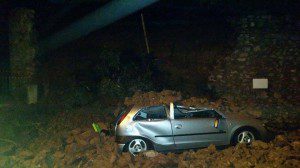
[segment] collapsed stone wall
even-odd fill
[[[241,19],[238,23],[239,31],[236,47],[232,54],[227,55],[224,59],[220,59],[210,75],[209,79],[211,83],[221,95],[223,94],[238,95],[241,97],[250,97],[254,96],[256,98],[285,98],[293,101],[299,94],[299,90],[297,87],[298,78],[297,77],[297,62],[299,62],[299,49],[297,46],[297,36],[299,39],[299,34],[296,30],[291,18],[287,16],[282,17],[260,16],[248,16]],[[252,90],[252,78],[267,78],[269,82],[269,88],[266,90]]]

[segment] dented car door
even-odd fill
[[[154,144],[153,144],[156,150],[161,150],[159,151],[167,150],[171,150],[175,148],[174,144],[174,140],[172,134],[172,130],[170,120],[167,115],[164,106],[163,106],[158,110],[163,110],[165,117],[157,116],[156,114],[159,112],[155,112],[151,113],[152,109],[142,109],[137,113],[136,120],[133,127],[136,128],[140,135],[147,138],[151,140]],[[151,114],[155,114],[155,115],[151,115]]]

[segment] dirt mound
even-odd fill
[[[179,92],[168,90],[164,90],[161,92],[149,92],[145,93],[141,92],[135,92],[133,96],[131,97],[126,97],[124,103],[126,106],[135,105],[149,106],[153,105],[168,104],[171,102],[176,102],[181,100],[182,98],[181,93]]]

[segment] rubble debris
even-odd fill
[[[209,101],[205,98],[201,98],[191,97],[191,98],[183,100],[183,101],[180,102],[185,106],[201,107],[204,107],[209,105]]]
[[[126,97],[124,103],[126,106],[135,105],[149,106],[153,105],[168,104],[171,102],[176,102],[182,100],[182,97],[180,92],[173,91],[169,90],[164,90],[161,92],[149,92],[145,93],[141,92],[135,92],[133,96],[131,97]]]
[[[119,153],[113,136],[108,136],[105,134],[101,134],[101,146],[99,133],[94,132],[90,122],[86,122],[86,114],[82,115],[76,115],[72,114],[63,114],[64,116],[52,123],[52,127],[48,131],[50,136],[43,136],[38,138],[25,149],[19,148],[11,155],[3,157],[0,154],[0,167],[16,167],[20,164],[26,167],[46,167],[50,165],[54,167],[151,167],[249,167],[297,167],[300,163],[299,150],[300,152],[300,129],[295,131],[286,132],[276,136],[274,140],[270,142],[255,141],[250,145],[240,144],[218,151],[214,145],[196,151],[192,150],[177,154],[173,153],[163,154],[152,150],[144,152],[135,157],[127,153]],[[212,102],[205,98],[198,98],[194,97],[183,100],[179,92],[167,91],[162,92],[137,93],[131,98],[125,100],[125,105],[131,105],[136,102],[145,105],[153,105],[157,103],[168,103],[171,101],[181,101],[181,104],[195,106],[209,106],[217,109],[221,109],[228,113],[236,115],[240,113],[249,113],[249,111],[255,111],[260,109],[252,106],[252,103],[248,103],[249,107],[244,107],[235,102],[232,97],[228,96]],[[104,121],[99,121],[91,120],[104,128],[109,124]],[[108,117],[113,117],[109,112]]]
[[[214,145],[210,145],[209,147],[195,151],[192,150],[177,154],[173,153],[163,154],[152,150],[142,153],[135,157],[127,153],[118,154],[116,145],[114,141],[114,137],[107,136],[103,136],[103,146],[99,148],[99,138],[98,134],[92,131],[92,128],[86,127],[85,128],[75,129],[70,131],[66,138],[66,145],[64,146],[49,139],[38,149],[39,152],[32,152],[26,149],[18,151],[15,156],[5,157],[11,159],[9,163],[21,163],[28,166],[39,165],[44,168],[48,164],[52,164],[56,167],[142,167],[297,167],[300,163],[299,151],[300,149],[300,130],[276,136],[274,140],[270,142],[254,141],[251,145],[239,144],[236,146],[229,147],[223,150],[217,150]],[[42,148],[47,144],[47,148]],[[4,161],[4,159],[0,157],[0,159]]]

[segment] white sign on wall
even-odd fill
[[[253,89],[268,89],[268,79],[253,79]]]

